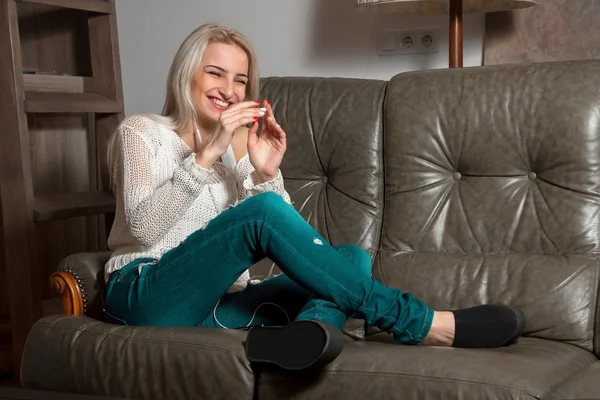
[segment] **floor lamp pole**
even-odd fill
[[[450,18],[450,41],[449,52],[450,68],[463,68],[463,19],[462,0],[449,0],[450,2],[449,14]]]

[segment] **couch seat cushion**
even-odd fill
[[[262,372],[259,381],[259,396],[260,400],[279,399],[390,399],[406,400],[413,399],[538,399],[556,385],[596,360],[592,353],[570,344],[534,338],[522,338],[513,346],[496,349],[463,349],[401,345],[393,343],[390,336],[382,333],[372,336],[368,340],[347,343],[342,354],[320,374],[293,377],[285,373],[271,370]]]
[[[569,400],[600,399],[600,361],[598,361],[579,371],[557,387],[552,392],[548,397],[549,400],[552,399]]]
[[[252,400],[254,391],[255,379],[243,348],[246,332],[242,330],[232,330],[201,328],[183,328],[116,326],[85,317],[52,316],[43,318],[34,325],[28,337],[22,365],[22,385],[27,388],[135,399],[241,399]]]

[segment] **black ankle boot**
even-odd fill
[[[274,365],[284,369],[297,371],[321,367],[333,361],[342,351],[344,340],[341,330],[330,324],[312,320],[299,320],[284,326],[272,326],[254,327],[249,330],[245,345],[246,356],[253,363]]]
[[[492,348],[509,345],[515,342],[522,334],[524,330],[526,322],[524,313],[520,310],[516,308],[503,305],[481,305],[470,308],[454,311],[453,312],[455,319],[455,336],[452,346],[464,348]]]

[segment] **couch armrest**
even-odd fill
[[[85,315],[82,290],[75,277],[72,273],[66,272],[58,271],[51,274],[50,281],[51,288],[53,292],[59,294],[62,300],[62,304],[63,310],[66,315],[84,316]]]
[[[245,330],[186,327],[121,326],[102,322],[87,317],[52,315],[36,321],[28,336],[22,358],[21,383],[23,388],[68,393],[76,393],[130,399],[162,400],[167,399],[252,399],[256,380],[251,366],[244,351]]]
[[[102,319],[102,291],[105,285],[104,276],[104,266],[110,256],[110,252],[92,252],[87,253],[78,253],[65,257],[59,265],[58,270],[51,275],[50,284],[53,291],[61,296],[64,313],[68,315],[89,316],[93,318]]]

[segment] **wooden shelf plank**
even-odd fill
[[[20,0],[18,1],[61,7],[106,14],[115,14],[115,6],[114,4],[104,0]]]
[[[74,93],[84,93],[84,77],[78,76],[43,75],[29,74],[24,74],[23,77],[24,90],[34,92],[51,92]]]
[[[114,212],[115,208],[115,197],[110,191],[90,191],[86,192],[69,193],[41,196],[36,197],[34,201],[34,220],[37,222],[49,221],[84,216],[96,215]]]
[[[94,93],[69,93],[47,92],[37,92],[29,91],[25,93],[25,111],[29,113],[119,113],[123,111],[123,103]]]

